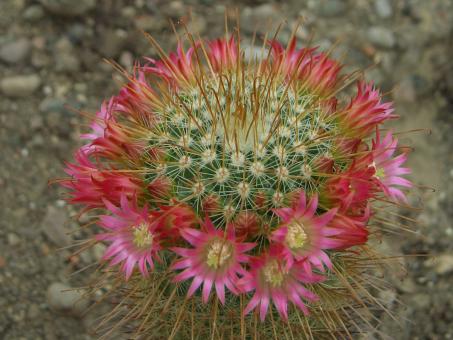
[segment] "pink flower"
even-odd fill
[[[238,56],[238,48],[233,35],[228,41],[225,39],[217,39],[209,42],[209,50],[208,57],[213,68],[217,72],[221,71],[224,68],[228,68],[236,65]]]
[[[372,147],[373,161],[372,166],[375,170],[374,179],[387,196],[396,201],[400,201],[407,202],[406,196],[397,186],[410,188],[412,186],[411,182],[399,176],[409,174],[411,169],[402,167],[401,166],[407,159],[407,155],[403,153],[393,158],[392,157],[397,148],[398,140],[392,136],[391,132],[387,133],[383,140],[381,139],[379,131],[376,132],[376,138],[372,143]]]
[[[164,176],[159,176],[150,182],[147,187],[148,191],[151,195],[151,196],[155,198],[162,199],[170,197],[171,194],[172,184],[171,180],[168,177]]]
[[[159,206],[160,210],[151,212],[156,219],[163,244],[169,244],[174,245],[181,237],[181,230],[183,229],[192,227],[198,224],[198,218],[193,208],[188,205],[181,203],[177,203],[176,205],[168,206]]]
[[[113,113],[124,113],[125,106],[119,103],[124,100],[123,96],[127,88],[122,88],[123,94],[117,97],[112,97],[109,101],[102,104],[100,112],[98,111],[95,118],[90,125],[92,131],[86,134],[82,134],[81,138],[91,142],[81,148],[89,155],[95,155],[115,159],[125,155],[131,158],[138,157],[140,152],[143,148],[142,143],[134,140],[129,131],[124,129],[124,124],[117,121]]]
[[[369,232],[366,227],[370,217],[370,207],[368,204],[364,211],[354,213],[352,209],[346,212],[339,211],[328,224],[327,227],[331,235],[335,238],[336,243],[335,249],[343,249],[366,243],[368,239]]]
[[[356,208],[365,208],[368,199],[374,196],[374,185],[372,179],[375,170],[368,166],[371,162],[371,154],[368,152],[364,158],[356,159],[345,172],[338,174],[329,178],[325,184],[325,192],[322,193],[323,201],[325,201],[329,207],[334,206],[338,206],[341,211],[346,211],[353,206]]]
[[[236,241],[233,228],[227,228],[227,231],[221,230],[217,230],[208,218],[203,225],[204,231],[189,228],[181,229],[181,236],[195,248],[191,249],[176,247],[170,249],[182,257],[171,266],[172,270],[185,269],[174,277],[174,281],[179,282],[194,278],[188,292],[189,298],[203,283],[202,301],[207,304],[212,286],[215,286],[217,296],[222,304],[225,302],[225,286],[234,294],[238,293],[235,285],[238,279],[238,274],[244,275],[245,271],[240,264],[248,262],[248,255],[244,254],[256,245],[253,243],[243,243]]]
[[[126,276],[126,280],[130,278],[136,265],[141,274],[146,277],[149,271],[153,269],[154,265],[153,259],[160,260],[157,253],[161,248],[159,243],[160,239],[156,226],[149,214],[146,206],[142,208],[137,207],[135,197],[131,203],[126,196],[122,194],[120,208],[117,207],[108,200],[104,200],[105,206],[114,215],[104,215],[100,217],[100,224],[107,232],[96,235],[96,240],[111,242],[104,254],[103,259],[106,260],[110,259],[109,265],[112,266],[122,263],[121,269]]]
[[[176,85],[192,79],[194,75],[193,74],[192,56],[194,52],[194,47],[190,47],[185,53],[182,44],[178,44],[176,53],[170,53],[168,58],[155,61],[155,59],[147,58],[150,64],[142,68],[146,72],[159,76],[166,80],[171,84]]]
[[[241,212],[237,215],[232,223],[237,237],[241,239],[253,238],[257,236],[259,233],[262,221],[260,219],[257,213],[247,210]]]
[[[314,92],[322,94],[334,89],[338,80],[338,75],[341,69],[341,65],[335,61],[328,58],[326,54],[322,53],[315,53],[316,48],[308,48],[296,49],[296,39],[293,38],[286,49],[279,43],[275,41],[271,42],[271,50],[274,61],[274,67],[287,75],[290,80],[296,71],[296,79],[302,80]]]
[[[372,83],[367,84],[363,81],[358,83],[358,90],[356,97],[352,99],[350,103],[345,110],[341,111],[339,115],[341,123],[344,125],[345,132],[355,138],[363,138],[367,136],[375,129],[377,125],[388,119],[396,118],[396,116],[392,114],[393,110],[391,103],[383,103],[381,100],[381,95],[379,91],[375,89]]]
[[[292,75],[296,70],[298,71],[306,67],[310,63],[310,58],[313,54],[316,49],[314,48],[308,48],[296,49],[296,38],[293,38],[285,49],[282,44],[275,40],[270,43],[271,47],[271,51],[273,58],[274,64],[277,69],[281,69],[285,75]]]
[[[119,124],[113,121],[108,121],[106,124],[103,135],[93,140],[89,147],[91,154],[112,159],[117,159],[125,156],[130,159],[137,159],[145,148],[143,142],[135,141],[131,135],[125,131],[123,124]]]
[[[140,195],[143,191],[143,181],[140,179],[131,175],[110,170],[99,169],[100,164],[95,164],[88,158],[87,151],[82,148],[75,154],[76,164],[67,163],[65,172],[73,178],[62,181],[63,186],[72,190],[69,202],[85,204],[89,209],[99,207],[104,207],[104,198],[116,204],[120,203],[120,198],[123,194],[130,198],[136,194]]]
[[[92,130],[90,133],[82,134],[80,138],[92,141],[100,137],[104,136],[104,131],[106,127],[106,123],[111,120],[115,121],[114,116],[113,118],[112,112],[115,111],[117,105],[116,102],[116,98],[112,97],[108,102],[105,101],[102,103],[100,111],[97,112],[95,118],[90,125],[90,127]]]
[[[132,119],[146,126],[152,126],[155,120],[154,109],[156,108],[158,100],[156,96],[156,92],[151,87],[147,80],[144,72],[141,67],[136,66],[128,84],[122,87],[118,96],[117,97],[117,110],[122,112],[127,118]]]
[[[281,218],[281,223],[278,228],[271,234],[271,240],[279,245],[281,253],[289,269],[297,261],[307,260],[303,265],[309,272],[311,264],[323,272],[325,264],[328,268],[332,268],[332,264],[328,256],[323,250],[330,249],[338,247],[339,243],[331,236],[335,235],[335,231],[325,226],[330,222],[337,212],[336,208],[332,209],[321,215],[315,215],[318,203],[318,196],[314,195],[307,205],[305,193],[302,191],[299,196],[299,200],[290,208],[286,208],[274,209],[274,213]]]
[[[323,94],[326,92],[334,90],[336,85],[338,81],[338,75],[342,67],[339,63],[331,59],[329,59],[327,55],[323,53],[320,53],[313,58],[310,62],[310,66],[304,69],[300,76],[303,80],[305,78],[307,83],[311,87],[313,91]]]
[[[297,263],[289,269],[279,257],[272,254],[264,254],[259,257],[253,258],[250,262],[250,271],[245,273],[244,277],[239,280],[238,284],[243,292],[248,292],[255,291],[254,295],[245,308],[244,313],[247,314],[259,306],[260,318],[264,322],[271,301],[273,302],[279,314],[284,320],[288,320],[288,313],[287,309],[289,301],[298,307],[305,315],[309,315],[309,311],[302,299],[312,302],[318,300],[318,297],[304,286],[304,284],[310,284],[323,281],[323,277],[306,270],[302,263]]]

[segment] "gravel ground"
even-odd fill
[[[77,146],[79,133],[85,127],[77,110],[95,112],[103,99],[115,94],[120,83],[111,66],[104,62],[104,58],[113,59],[126,68],[132,67],[134,57],[156,54],[140,31],[151,32],[168,49],[176,44],[168,19],[188,21],[189,30],[198,31],[203,37],[214,37],[222,33],[226,2],[210,0],[175,1],[155,0],[37,0],[1,0],[0,5],[0,141],[1,149],[0,172],[0,339],[92,339],[90,329],[101,311],[83,313],[88,302],[82,291],[60,292],[85,282],[87,274],[70,275],[101,257],[100,246],[87,254],[72,257],[70,249],[58,251],[82,236],[70,216],[76,215],[74,209],[66,206],[58,186],[48,184],[48,180],[63,175],[62,166]],[[271,3],[257,1],[237,1],[243,35],[251,36],[255,30],[260,34],[286,20],[279,39],[286,41],[299,15],[305,18],[298,35],[303,44],[309,41],[314,31],[313,44],[325,49],[340,41],[335,54],[343,57],[347,64],[367,70],[367,77],[376,81],[393,99],[401,119],[393,126],[400,131],[423,130],[401,135],[401,140],[414,147],[410,162],[413,169],[412,180],[421,186],[410,199],[417,205],[423,197],[424,211],[415,210],[407,213],[418,223],[408,223],[414,232],[395,237],[381,246],[390,254],[403,253],[408,272],[389,273],[396,290],[382,293],[382,299],[400,322],[400,326],[389,316],[383,315],[380,329],[394,339],[453,339],[453,289],[453,229],[451,224],[453,216],[453,149],[453,102],[453,0],[296,0]],[[414,254],[429,254],[435,257],[415,257]],[[371,333],[369,339],[380,337]]]

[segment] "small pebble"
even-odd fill
[[[27,315],[28,319],[36,319],[41,313],[39,306],[35,304],[30,304],[28,308],[28,310]]]
[[[47,293],[47,301],[50,307],[54,310],[66,314],[68,314],[81,317],[86,310],[89,304],[88,300],[84,294],[83,290],[75,289],[63,283],[56,282],[51,284],[48,288]]]
[[[380,18],[385,19],[389,18],[393,15],[393,11],[392,6],[389,0],[376,0],[374,4],[375,9],[377,14]]]
[[[201,16],[194,16],[189,22],[187,26],[188,31],[198,34],[203,34],[207,26],[206,19]]]
[[[29,75],[21,75],[5,77],[0,80],[0,89],[6,96],[13,97],[25,97],[30,95],[38,89],[41,84],[41,80],[39,76],[35,74]]]
[[[396,39],[394,34],[390,29],[383,27],[379,26],[375,26],[368,29],[367,36],[368,38],[371,43],[378,47],[385,48],[391,48],[395,46],[396,44]]]
[[[419,310],[423,310],[428,308],[431,302],[430,296],[427,294],[423,293],[419,293],[414,295],[413,295],[412,299],[411,297],[412,305],[415,307]]]
[[[121,15],[129,19],[134,18],[136,16],[137,12],[135,8],[131,6],[126,6],[121,9]]]
[[[308,7],[313,10],[317,14],[324,17],[333,17],[338,16],[342,14],[346,11],[347,7],[345,1],[341,0],[313,0],[308,2]]]
[[[31,44],[29,40],[25,38],[21,38],[19,39],[5,44],[0,47],[0,60],[9,64],[16,64],[24,61],[30,57],[31,48]]]
[[[17,246],[20,242],[20,238],[16,235],[18,234],[12,233],[8,233],[7,237],[8,243],[11,246]]]
[[[413,279],[409,277],[406,277],[405,279],[401,281],[401,283],[396,287],[399,289],[403,292],[406,293],[415,293],[417,289],[417,286]]]
[[[96,6],[96,0],[76,0],[78,1],[70,0],[40,0],[40,1],[47,11],[55,15],[66,17],[71,17],[80,16],[86,13],[92,9]]]
[[[379,297],[381,301],[385,306],[390,307],[395,301],[397,297],[396,291],[388,289],[390,290],[384,290],[380,292],[379,293]]]
[[[97,46],[99,54],[103,57],[110,58],[114,58],[119,55],[126,44],[127,43],[128,35],[126,31],[120,29],[112,30],[109,29],[103,32],[99,37],[99,42]]]
[[[25,10],[23,14],[24,19],[25,19],[29,21],[37,21],[43,18],[45,14],[43,9],[42,6],[38,5],[34,5],[30,6],[26,9]]]
[[[141,15],[134,20],[134,22],[136,26],[139,30],[148,31],[158,31],[166,27],[168,23],[166,21],[164,18],[157,16],[145,15]]]
[[[134,61],[134,57],[131,52],[127,51],[125,51],[121,53],[119,60],[120,64],[126,68],[127,69],[132,69]]]
[[[453,255],[449,254],[443,254],[438,256],[434,259],[435,263],[434,267],[437,274],[442,275],[449,274],[447,273],[453,272]]]
[[[56,98],[49,97],[42,100],[38,107],[40,112],[63,112],[64,110],[64,101],[60,99]]]
[[[42,222],[41,223],[43,232],[47,237],[50,241],[52,241],[55,245],[60,247],[69,245],[71,242],[71,238],[68,234],[65,225],[68,219],[66,214],[63,209],[56,208],[50,205],[47,208],[47,212]]]

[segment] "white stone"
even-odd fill
[[[82,316],[88,307],[89,302],[85,295],[83,290],[77,289],[77,290],[65,284],[56,282],[50,285],[47,291],[47,301],[50,307],[56,311],[77,316]]]
[[[13,97],[24,97],[28,96],[33,93],[38,89],[41,84],[41,80],[39,76],[34,74],[29,75],[21,75],[6,77],[0,80],[0,89],[6,96]]]

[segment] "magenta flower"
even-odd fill
[[[309,311],[302,299],[312,302],[317,301],[318,297],[304,286],[304,284],[310,284],[323,281],[323,277],[312,273],[311,270],[307,271],[303,263],[297,263],[289,269],[281,259],[273,254],[264,254],[255,258],[250,261],[250,271],[245,273],[244,277],[239,280],[238,284],[243,292],[248,292],[255,291],[254,295],[245,308],[244,313],[247,314],[259,306],[260,318],[264,322],[271,301],[273,302],[279,314],[285,320],[289,319],[287,309],[289,301],[298,307],[305,315],[309,315]]]
[[[192,56],[195,51],[193,47],[189,48],[186,53],[183,48],[182,44],[178,44],[176,53],[170,53],[168,58],[156,61],[150,58],[146,58],[149,61],[150,65],[142,68],[146,72],[152,73],[161,77],[174,85],[175,85],[179,82],[187,81],[193,77],[193,69],[192,64],[193,60]]]
[[[141,67],[135,66],[133,73],[130,77],[129,83],[121,89],[117,97],[117,110],[130,120],[137,122],[141,122],[145,124],[149,127],[155,122],[155,116],[156,102],[157,102],[155,90],[150,85]],[[152,58],[148,61],[154,62]]]
[[[108,102],[104,101],[101,106],[101,110],[96,113],[96,117],[93,120],[90,125],[92,131],[89,133],[83,134],[80,136],[82,140],[83,139],[91,141],[104,136],[104,130],[106,127],[106,123],[111,120],[115,121],[112,113],[115,109],[117,105],[116,102],[116,97],[112,97]],[[89,143],[88,149],[90,145]]]
[[[316,48],[306,48],[296,49],[296,39],[293,38],[285,49],[278,41],[271,42],[271,51],[274,58],[274,66],[276,70],[285,74],[289,77],[293,77],[296,72],[297,78],[301,80],[314,92],[324,94],[334,89],[338,79],[338,75],[341,69],[341,65],[337,62],[328,58],[326,54],[322,53],[316,53]]]
[[[192,283],[188,291],[188,297],[192,296],[197,289],[203,284],[202,299],[204,303],[207,303],[213,285],[214,286],[218,297],[222,304],[225,302],[225,285],[233,294],[238,294],[236,287],[236,283],[238,279],[238,274],[243,275],[245,271],[240,263],[246,263],[250,257],[244,253],[255,247],[255,243],[243,243],[236,240],[233,228],[229,227],[226,231],[222,230],[217,230],[208,218],[203,225],[204,231],[187,228],[181,230],[181,236],[195,248],[190,249],[177,247],[170,248],[176,253],[182,257],[171,266],[172,270],[185,269],[174,277],[174,281],[179,282],[184,281],[193,277]]]
[[[372,133],[378,124],[380,124],[389,119],[396,118],[396,117],[393,113],[394,110],[391,103],[387,102],[382,102],[380,92],[374,87],[373,83],[366,84],[363,80],[357,84],[357,94],[351,101],[344,111],[339,113],[340,120],[345,129],[345,133],[349,134],[355,138],[362,138]]]
[[[312,56],[316,48],[305,48],[297,49],[296,46],[297,41],[294,37],[289,43],[287,47],[285,47],[279,42],[275,40],[270,42],[271,52],[275,61],[274,62],[276,66],[281,67],[284,74],[290,74],[295,72],[299,72],[305,68],[309,64],[310,60],[310,56]]]
[[[99,207],[104,207],[104,199],[119,204],[121,195],[125,195],[131,197],[136,194],[139,195],[143,192],[143,180],[126,173],[116,172],[113,170],[102,169],[102,166],[97,162],[95,163],[88,158],[87,151],[82,148],[78,150],[75,155],[76,163],[72,164],[68,162],[65,171],[71,178],[63,181],[62,185],[71,190],[69,201],[74,204],[85,204],[87,209]]]
[[[336,207],[321,215],[315,215],[318,203],[318,196],[314,195],[307,205],[305,193],[301,192],[299,196],[299,200],[294,204],[292,208],[286,208],[274,209],[274,213],[278,215],[282,221],[278,229],[273,232],[271,236],[271,240],[279,245],[281,250],[281,254],[285,260],[288,268],[291,268],[296,261],[308,260],[302,264],[309,272],[311,264],[323,272],[324,265],[331,269],[332,264],[328,256],[323,250],[330,249],[338,247],[340,243],[330,236],[335,236],[335,230],[325,227],[337,213]]]
[[[377,183],[382,189],[387,196],[396,201],[401,201],[406,202],[407,200],[405,195],[397,186],[409,188],[412,187],[412,183],[400,175],[410,174],[410,169],[402,167],[401,166],[407,159],[407,155],[403,153],[393,158],[392,157],[397,148],[398,140],[392,136],[391,132],[387,133],[383,140],[381,138],[378,130],[376,134],[376,139],[372,141],[373,163],[372,165],[375,169],[375,173],[374,177]]]
[[[366,227],[370,217],[370,206],[368,205],[363,209],[356,209],[357,211],[350,210],[346,212],[338,211],[334,218],[328,223],[329,230],[337,243],[336,249],[345,249],[355,245],[358,245],[366,243],[368,239],[369,232]]]
[[[325,191],[321,194],[323,199],[327,200],[328,206],[338,206],[340,211],[346,211],[350,209],[365,208],[369,199],[374,196],[374,187],[372,179],[374,174],[374,169],[368,165],[372,162],[372,158],[370,154],[366,154],[363,158],[354,160],[348,169],[341,174],[337,174],[329,178],[326,182]]]
[[[232,67],[237,63],[238,55],[238,48],[233,36],[227,41],[226,39],[217,39],[209,42],[209,46],[210,52],[208,55],[211,64],[214,70],[220,71],[224,68]]]
[[[94,139],[89,147],[91,152],[91,154],[112,159],[116,159],[122,156],[135,160],[136,158],[145,148],[143,144],[133,140],[122,126],[114,121],[107,121],[103,136]]]
[[[128,112],[128,120],[139,119],[143,120],[144,117],[151,118],[149,109],[142,109],[136,105],[132,109],[133,103],[138,103],[138,96],[143,101],[152,102],[153,92],[150,88],[146,88],[147,84],[143,72],[137,72],[137,77],[121,90],[119,96],[112,96],[108,102],[104,101],[90,125],[91,131],[80,136],[81,138],[89,141],[89,143],[80,148],[89,156],[95,155],[112,159],[117,159],[123,156],[131,159],[135,159],[143,152],[144,146],[136,132],[131,134],[130,129],[124,127],[124,122],[118,121],[115,117],[116,113],[119,117],[123,112]]]
[[[100,226],[107,230],[107,232],[96,235],[96,239],[111,243],[106,250],[103,257],[104,261],[110,259],[109,265],[112,266],[122,263],[121,270],[125,273],[126,280],[130,278],[136,265],[143,276],[148,276],[148,272],[154,268],[153,258],[159,260],[158,252],[161,248],[159,242],[160,238],[146,206],[142,208],[137,207],[135,198],[131,203],[126,196],[122,194],[121,199],[121,207],[117,207],[109,201],[104,200],[105,206],[114,215],[104,215],[100,217]]]

